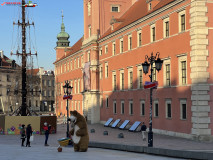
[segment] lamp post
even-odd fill
[[[154,57],[153,53],[154,52],[152,52],[150,57],[149,58],[146,54],[145,58],[145,62],[143,64],[142,62],[143,71],[146,75],[147,74],[149,70],[149,66],[151,65],[151,70],[150,68],[151,74],[149,75],[150,79],[150,82],[152,82],[153,66],[154,62],[155,63],[155,67],[158,72],[160,71],[163,63],[163,59],[162,61],[159,57],[160,53],[158,51]],[[152,92],[153,88],[150,88],[150,111],[149,124],[148,141],[148,147],[153,147],[153,140],[152,123]]]
[[[68,96],[71,96],[71,92],[73,87],[70,86],[68,81],[69,80],[65,81],[65,85],[63,87],[64,91],[64,95],[65,94],[67,98],[66,97],[67,101],[67,108],[66,106],[67,114],[67,129],[66,136],[69,137],[69,128],[68,119],[69,115],[68,100],[69,100]]]

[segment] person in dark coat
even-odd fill
[[[31,147],[30,144],[30,136],[32,136],[32,129],[31,124],[28,124],[28,125],[26,129],[26,134],[27,138],[26,147],[29,146],[27,147]]]
[[[21,146],[24,146],[24,142],[26,137],[25,125],[23,124],[21,129],[20,132],[22,142]]]
[[[145,133],[147,128],[144,122],[143,121],[141,128],[142,134],[142,138],[144,142],[146,139]]]
[[[49,146],[47,143],[49,135],[51,129],[51,125],[49,125],[46,121],[44,124],[43,130],[44,128],[45,134],[45,144],[43,145],[48,146]]]

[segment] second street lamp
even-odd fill
[[[67,114],[67,129],[66,136],[69,137],[69,125],[68,121],[69,117],[68,119],[69,115],[69,113],[68,102],[69,104],[68,100],[72,98],[69,98],[69,96],[72,97],[71,94],[72,88],[74,88],[70,86],[68,81],[69,80],[65,81],[65,85],[63,86],[64,92],[65,96],[66,94],[67,104],[67,108],[66,106]]]
[[[153,56],[153,52],[152,52],[150,57],[149,58],[146,54],[145,61],[146,62],[142,63],[143,71],[146,75],[147,74],[149,70],[149,66],[151,65],[151,70],[150,68],[151,74],[149,75],[150,79],[150,82],[152,82],[153,66],[154,62],[155,63],[155,67],[158,72],[160,71],[163,63],[163,59],[162,61],[159,57],[160,53],[158,51],[155,56]],[[153,147],[153,140],[152,123],[152,92],[153,88],[150,88],[150,111],[149,124],[148,141],[148,147]],[[157,57],[157,61],[156,59]]]

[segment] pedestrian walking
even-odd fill
[[[51,129],[51,125],[49,125],[46,121],[44,124],[43,130],[44,128],[45,134],[45,144],[43,145],[48,146],[50,146],[47,144],[49,135]]]
[[[21,146],[24,146],[24,144],[26,136],[25,125],[23,123],[20,131],[20,133],[22,142]]]
[[[146,139],[146,137],[145,133],[147,128],[144,122],[143,122],[141,127],[142,137],[143,141],[147,140]]]
[[[32,136],[32,129],[31,124],[28,124],[28,125],[26,129],[26,134],[27,138],[26,147],[29,146],[27,147],[31,147],[30,144],[30,136]]]

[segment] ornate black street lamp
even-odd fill
[[[155,67],[158,72],[160,71],[163,63],[163,59],[162,61],[159,57],[160,53],[158,51],[154,57],[153,55],[153,51],[151,54],[151,57],[145,56],[145,61],[146,62],[142,63],[143,71],[146,75],[147,74],[149,70],[149,66],[151,65],[151,74],[149,75],[150,79],[150,82],[152,82],[153,65],[155,62]],[[153,88],[150,88],[150,111],[149,124],[148,141],[148,147],[153,147],[153,140],[152,123],[152,92]]]
[[[70,86],[68,81],[69,80],[65,81],[65,85],[63,86],[64,92],[65,96],[66,94],[67,104],[67,108],[66,106],[67,114],[67,129],[66,136],[69,137],[69,126],[68,121],[69,117],[68,119],[69,115],[68,100],[72,98],[68,97],[71,96],[72,90],[73,87]]]

